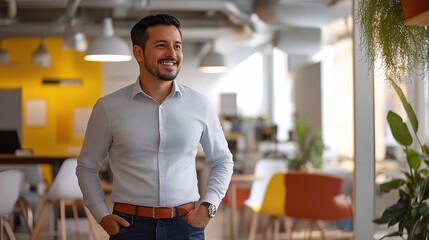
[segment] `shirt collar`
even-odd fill
[[[132,92],[131,98],[132,97],[133,99],[136,95],[141,93],[142,94],[146,96],[148,95],[141,89],[140,83],[140,79],[138,76],[137,79],[133,85]],[[174,81],[173,82],[173,86],[170,94],[168,95],[171,96],[176,96],[180,98],[182,94],[180,90],[180,88],[178,84]]]

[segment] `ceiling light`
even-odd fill
[[[2,49],[0,49],[0,65],[8,65],[9,63],[9,53],[6,51]]]
[[[87,49],[87,43],[85,34],[82,32],[69,31],[64,37],[63,46],[64,49],[76,50],[74,51],[85,52]]]
[[[9,52],[2,48],[1,44],[2,42],[0,38],[0,65],[5,66],[16,66],[19,64],[10,62],[10,56]]]
[[[114,35],[114,32],[111,18],[105,18],[103,24],[103,31],[102,36],[94,38],[90,43],[86,52],[84,59],[87,61],[110,62],[114,62],[131,61],[131,53],[127,43],[122,39]]]
[[[32,55],[32,62],[35,66],[36,65],[44,67],[49,67],[51,63],[51,59],[50,54],[45,47],[43,39],[42,39],[37,49],[36,50]]]
[[[226,67],[224,56],[213,49],[211,49],[202,59],[200,63],[199,70],[200,72],[209,73],[223,73],[227,71],[227,65]]]

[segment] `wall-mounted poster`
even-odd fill
[[[28,99],[26,102],[26,110],[25,108],[26,113],[25,124],[29,127],[45,127],[47,124],[47,103],[46,99]]]
[[[76,108],[74,112],[74,136],[77,137],[83,137],[86,131],[87,124],[89,120],[92,110],[91,108]]]
[[[235,93],[221,93],[220,96],[220,115],[224,117],[236,117],[237,115],[237,94]]]

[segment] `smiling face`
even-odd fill
[[[175,79],[180,70],[183,56],[182,49],[182,39],[179,31],[175,26],[157,25],[158,26],[148,27],[147,32],[149,37],[145,45],[144,51],[141,47],[134,45],[134,54],[140,66],[141,71],[141,75],[148,77],[153,77],[163,81],[170,81]]]

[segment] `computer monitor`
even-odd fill
[[[0,154],[15,154],[16,150],[21,148],[20,141],[19,142],[18,132],[15,130],[0,130]]]

